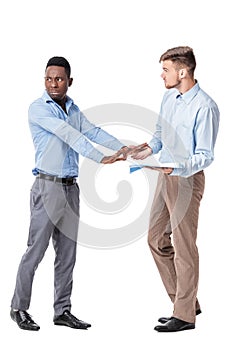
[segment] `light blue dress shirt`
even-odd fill
[[[217,106],[213,99],[204,92],[197,82],[189,91],[181,95],[177,89],[169,89],[165,94],[161,106],[160,114],[156,125],[156,129],[152,139],[149,144],[155,154],[159,152],[159,161],[162,163],[175,163],[177,167],[176,166],[170,175],[188,177],[205,168],[211,164],[214,158],[214,148],[219,126],[219,111]]]
[[[32,103],[29,108],[29,125],[35,149],[35,167],[32,174],[37,175],[39,172],[60,177],[77,177],[79,169],[79,154],[89,158],[96,162],[100,163],[104,155],[94,147],[90,141],[99,144],[116,151],[125,146],[120,141],[100,128],[89,122],[84,115],[74,103],[72,99],[67,96],[66,107],[67,115],[63,110],[45,91],[42,97]]]

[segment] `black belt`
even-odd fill
[[[40,173],[37,175],[37,179],[38,178],[51,181],[58,183],[59,183],[70,186],[70,185],[74,185],[76,182],[76,178],[71,177],[69,178],[60,178],[56,176],[53,176],[45,174]]]

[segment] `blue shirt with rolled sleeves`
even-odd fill
[[[180,94],[178,90],[174,88],[168,90],[164,95],[161,105],[160,113],[156,124],[156,128],[152,139],[149,144],[152,149],[154,154],[159,152],[159,161],[162,163],[174,163],[177,165],[169,176],[179,176],[188,177],[204,169],[211,164],[214,158],[214,148],[217,136],[219,125],[219,110],[217,105],[210,96],[205,93],[197,82],[194,86],[184,94]]]
[[[105,155],[92,145],[92,142],[102,145],[115,151],[117,151],[124,146],[120,141],[100,128],[90,122],[74,103],[72,99],[67,96],[66,105],[66,113],[45,91],[42,97],[33,102],[29,108],[29,125],[35,149],[35,167],[32,172],[35,176],[39,173],[43,173],[60,177],[77,177],[79,173],[79,153],[83,156],[91,159],[99,164]]]

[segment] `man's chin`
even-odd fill
[[[60,101],[61,99],[61,98],[60,94],[56,93],[49,93],[49,96],[56,102]]]
[[[170,84],[165,84],[166,89],[170,89],[175,87],[176,86],[168,85]]]
[[[179,81],[175,84],[170,85],[172,84],[168,84],[164,83],[166,88],[169,89],[175,88],[178,89],[181,83],[181,81]]]

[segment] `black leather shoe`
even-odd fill
[[[37,331],[40,329],[39,325],[36,324],[31,317],[25,310],[21,310],[15,311],[11,309],[10,314],[11,317],[13,321],[15,321],[19,327],[20,328],[26,330]]]
[[[154,330],[158,331],[159,332],[174,332],[186,330],[193,329],[195,328],[195,324],[193,323],[189,323],[185,321],[172,317],[166,324],[162,325],[155,326]]]
[[[71,314],[69,310],[65,310],[62,315],[56,316],[55,315],[53,321],[55,325],[60,325],[69,327],[77,329],[86,329],[92,326],[91,325],[91,324],[85,322],[78,319],[73,315]]]
[[[164,324],[170,320],[171,320],[172,317],[162,317],[158,319],[158,323],[159,322],[162,324]],[[201,310],[199,309],[197,310],[196,311],[196,315],[199,315],[201,312]]]

